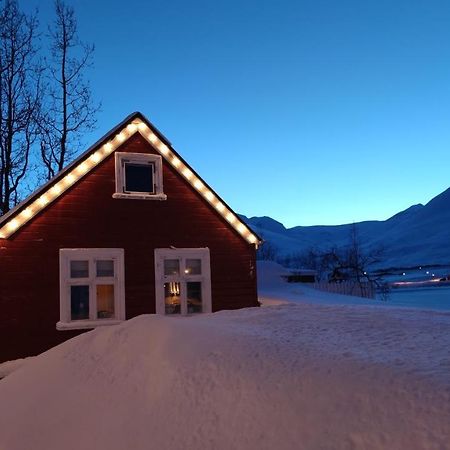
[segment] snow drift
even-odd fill
[[[0,448],[9,450],[94,449],[303,449],[446,449],[450,441],[450,318],[448,314],[356,306],[305,304],[279,305],[184,318],[141,316],[118,326],[98,329],[77,337],[31,360],[0,382]]]

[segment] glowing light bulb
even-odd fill
[[[181,161],[176,157],[173,157],[171,161],[172,165],[175,167],[179,167],[181,165]]]
[[[138,129],[142,132],[146,132],[148,129],[147,125],[143,122],[139,122],[137,126],[138,126]]]
[[[193,173],[187,168],[185,168],[182,172],[185,177],[189,180],[193,175]]]
[[[151,132],[150,132],[148,136],[148,138],[150,141],[150,142],[154,144],[158,142],[159,140],[155,134]]]
[[[134,123],[130,123],[127,127],[127,131],[131,134],[135,132],[136,132],[137,128],[137,125]]]
[[[40,206],[45,206],[49,201],[46,195],[41,195],[43,196],[39,197],[38,202]]]
[[[169,152],[169,148],[164,143],[160,142],[157,147],[160,152],[165,155]]]
[[[101,157],[99,153],[98,152],[94,152],[96,153],[92,154],[90,158],[93,163],[97,164],[101,159]]]
[[[71,173],[69,173],[64,179],[64,180],[67,185],[71,185],[74,181],[75,183],[76,177]]]
[[[219,212],[223,212],[225,210],[225,206],[220,202],[218,202],[215,206],[216,208]]]
[[[19,227],[20,223],[17,219],[14,219],[10,221],[7,226],[10,231],[16,230]]]
[[[52,194],[56,196],[60,194],[62,191],[61,187],[58,182],[58,184],[54,185],[51,190]]]
[[[123,143],[126,139],[126,134],[125,130],[124,130],[120,132],[116,137],[119,142]]]
[[[226,219],[231,223],[233,223],[236,219],[236,218],[231,212],[226,215]]]
[[[211,191],[207,191],[205,194],[205,198],[210,202],[212,202],[214,199],[215,198],[213,193]]]
[[[242,234],[246,231],[246,227],[241,223],[239,223],[237,227],[238,231]]]
[[[202,190],[200,189],[204,188],[204,184],[198,179],[196,179],[194,183],[194,187],[198,190]]]
[[[81,174],[83,174],[87,172],[88,168],[88,164],[86,162],[82,162],[77,168],[78,172]]]
[[[31,218],[32,216],[32,209],[29,207],[27,208],[21,213],[24,218],[27,219]]]
[[[109,153],[113,151],[113,145],[109,142],[107,143],[103,146],[103,150],[104,148],[105,153]]]

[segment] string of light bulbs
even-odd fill
[[[204,183],[200,178],[196,176],[188,166],[163,142],[157,136],[141,119],[135,119],[112,138],[74,167],[57,182],[50,187],[35,200],[12,215],[0,229],[0,238],[7,239],[68,189],[72,186],[112,153],[122,144],[133,135],[138,132],[188,181],[219,214],[225,218],[236,231],[250,243],[258,245],[260,241],[257,237]]]

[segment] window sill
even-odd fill
[[[106,320],[91,320],[67,322],[63,322],[59,321],[56,325],[56,329],[61,331],[66,330],[89,329],[96,328],[100,326],[104,326],[117,325],[123,322],[123,320],[112,319]]]
[[[134,194],[118,193],[114,193],[112,197],[115,199],[128,199],[149,200],[161,200],[159,201],[167,200],[167,195],[163,194],[154,194],[150,195],[142,194]]]

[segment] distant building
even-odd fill
[[[295,270],[292,274],[285,277],[288,282],[293,283],[315,283],[317,280],[317,275],[318,275],[316,270],[306,269],[303,269],[299,270]]]

